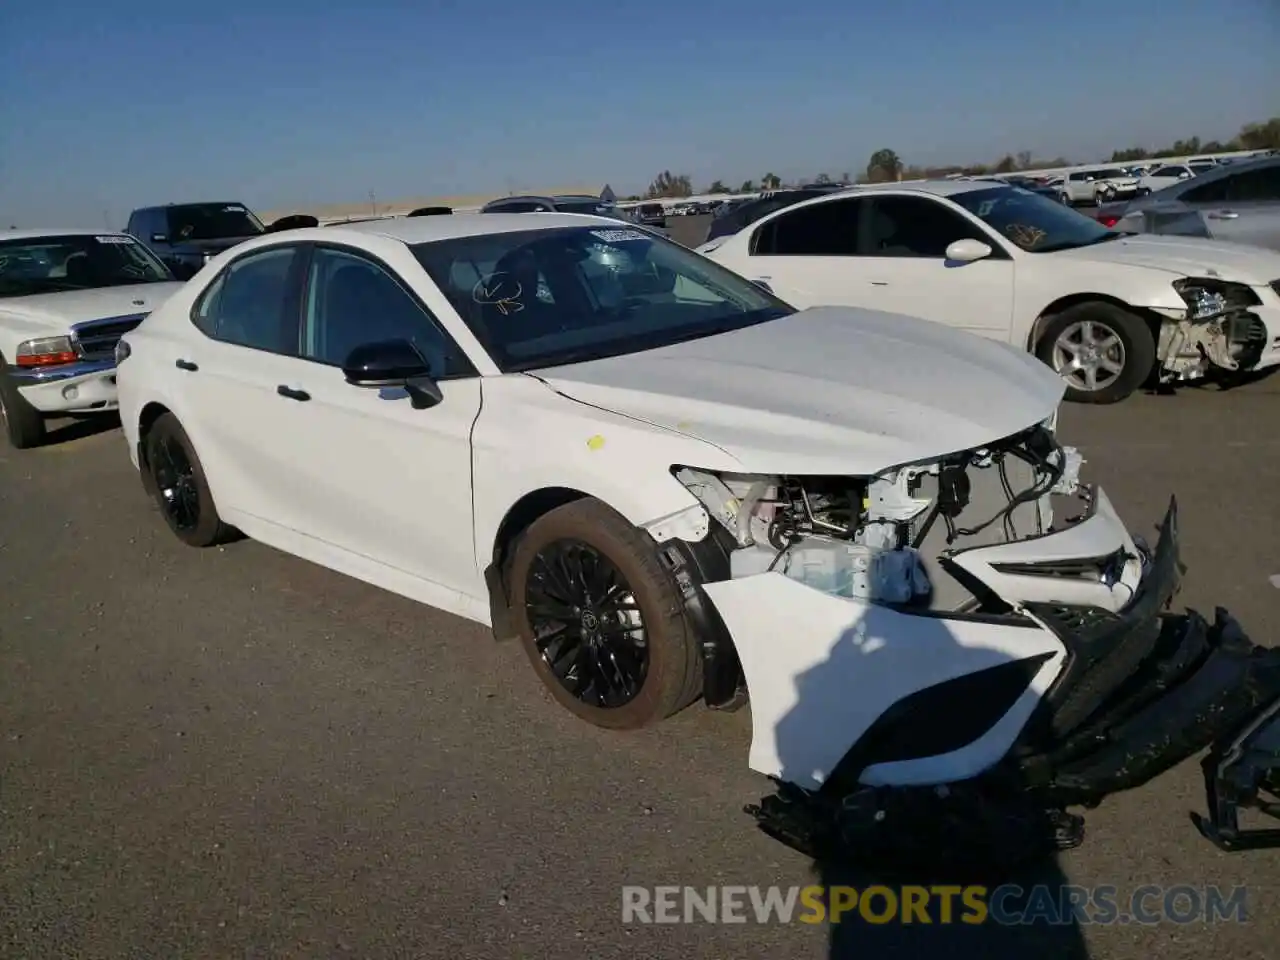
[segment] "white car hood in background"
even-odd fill
[[[0,313],[18,318],[28,324],[64,332],[69,325],[84,321],[149,313],[184,286],[179,282],[155,282],[120,286],[46,293],[22,297],[0,298]]]
[[[861,475],[986,444],[1030,427],[1054,414],[1064,393],[1063,381],[1039,361],[1010,346],[927,321],[887,313],[840,307],[817,307],[745,329],[634,354],[541,370],[532,373],[567,397],[713,443],[741,462],[742,472]]]
[[[1213,278],[1259,286],[1280,278],[1280,254],[1263,248],[1221,241],[1185,237],[1142,234],[1099,243],[1077,249],[1058,251],[1037,256],[1067,258],[1101,263],[1129,265],[1161,270],[1180,276]]]

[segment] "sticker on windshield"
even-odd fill
[[[472,298],[477,304],[496,307],[504,316],[523,311],[524,305],[521,301],[523,289],[520,283],[503,272],[497,272],[483,278],[474,285],[472,292]]]
[[[592,235],[602,241],[609,243],[652,239],[649,235],[641,231],[629,229],[606,229],[591,231]]]
[[[128,245],[136,242],[133,238],[121,235],[108,235],[104,236],[96,236],[95,239],[98,243],[105,244],[115,244]]]
[[[237,212],[246,212],[246,208],[242,205],[236,204],[233,204],[222,207],[222,212],[226,213]]]

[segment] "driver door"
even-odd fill
[[[471,430],[481,407],[481,380],[461,350],[392,269],[357,250],[317,244],[310,259],[303,302],[300,354],[281,375],[272,400],[287,418],[288,429],[280,433],[274,457],[297,466],[289,494],[294,516],[306,519],[296,532],[348,553],[356,564],[371,561],[468,596],[484,596],[474,549],[472,518]],[[392,339],[409,339],[428,362],[444,401],[428,409],[415,409],[404,389],[370,389],[347,384],[341,364],[356,345]]]
[[[873,296],[865,302],[881,310],[924,318],[992,339],[1011,342],[1014,297],[1014,262],[1006,250],[987,231],[936,198],[917,195],[875,194],[861,223],[856,261],[858,274],[865,277]],[[946,260],[945,251],[952,242],[971,238],[992,247],[992,254],[985,259],[962,263]]]

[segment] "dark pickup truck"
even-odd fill
[[[139,208],[131,213],[126,231],[151,249],[170,269],[178,279],[185,280],[197,273],[208,260],[225,250],[244,241],[268,232],[317,225],[315,218],[307,216],[285,217],[266,227],[244,204],[235,202],[196,202]]]

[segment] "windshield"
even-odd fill
[[[734,330],[794,313],[794,309],[746,280],[683,247],[633,226],[546,229],[472,236],[413,245],[414,254],[500,368],[512,372],[622,355]]]
[[[1102,226],[1099,222],[1042,195],[1014,187],[996,187],[988,189],[956,193],[951,198],[1021,249],[1030,252],[1041,253],[1082,247],[1113,239],[1122,234]]]
[[[163,264],[140,243],[128,236],[110,234],[101,236],[85,235],[52,236],[17,240],[0,240],[0,297],[16,297],[65,291],[156,282],[171,282],[174,278]]]
[[[265,232],[265,228],[255,215],[242,204],[208,203],[179,205],[166,208],[170,241],[209,240],[255,236]]]

